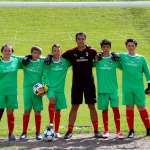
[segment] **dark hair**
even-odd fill
[[[104,39],[100,42],[101,48],[105,45],[109,45],[111,48],[111,41],[107,40],[108,39]]]
[[[12,52],[14,52],[14,50],[12,46],[13,45],[7,44],[6,44],[2,46],[1,51],[2,53],[5,47],[7,47],[11,48]]]
[[[60,48],[60,46],[57,42],[56,44],[53,44],[52,47],[52,52],[53,50],[53,49],[57,47]]]
[[[33,51],[39,51],[41,53],[42,52],[42,48],[38,46],[32,46],[31,49],[31,53],[33,53]]]
[[[136,47],[137,45],[137,41],[134,39],[127,39],[125,42],[126,47],[128,43],[131,42],[135,44]]]
[[[86,40],[86,33],[82,32],[77,32],[75,36],[75,37],[77,41],[77,37],[80,36],[84,36]]]

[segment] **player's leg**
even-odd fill
[[[23,115],[23,129],[22,133],[20,137],[20,140],[24,140],[23,141],[27,140],[27,131],[30,117],[30,114],[31,110],[27,110],[29,111],[25,111]]]
[[[133,91],[126,88],[127,89],[123,89],[122,96],[123,94],[123,105],[127,106],[126,107],[126,118],[129,130],[128,137],[129,138],[133,138],[135,134],[134,131],[134,103],[135,105],[134,99],[134,95]]]
[[[35,113],[35,121],[36,133],[35,131],[36,135],[36,140],[42,140],[42,137],[40,133],[41,125],[41,117],[42,119],[41,114],[42,109],[43,111],[43,106],[42,97],[40,96],[38,96],[32,93],[33,94],[32,97],[32,101],[33,109]]]
[[[90,115],[92,123],[94,130],[94,134],[96,138],[98,138],[102,136],[99,134],[98,127],[98,117],[97,112],[95,106],[95,104],[88,104],[89,112],[90,110]]]
[[[69,114],[69,118],[68,129],[64,137],[64,139],[69,139],[73,136],[72,135],[74,124],[76,120],[78,108],[79,108],[80,104],[82,104],[83,98],[83,88],[81,86],[77,86],[81,84],[76,84],[75,86],[75,83],[72,87],[72,95],[71,93],[72,101],[72,106]]]
[[[114,92],[110,94],[110,104],[113,111],[114,116],[114,120],[116,128],[116,137],[119,138],[123,138],[123,136],[121,132],[120,125],[120,117],[119,106],[119,102],[118,91],[114,91]]]
[[[147,134],[146,132],[147,136],[150,136],[150,122],[147,110],[146,108],[142,106],[139,106],[137,107],[140,114],[142,120],[146,129],[147,129]]]
[[[142,120],[144,124],[147,131],[146,130],[146,135],[149,136],[150,134],[150,122],[147,110],[145,106],[145,97],[144,90],[142,89],[140,90],[135,92],[135,104],[136,104]]]
[[[68,130],[67,131],[65,135],[64,139],[70,139],[72,136],[73,129],[75,121],[76,121],[77,113],[79,106],[79,104],[73,104],[70,111],[69,116]]]
[[[95,107],[96,99],[96,93],[95,86],[93,81],[86,81],[89,82],[85,84],[84,87],[84,91],[85,103],[88,104],[89,112],[90,110],[90,115],[92,123],[94,130],[94,134],[96,138],[102,137],[101,136],[98,130],[98,117],[97,112]]]
[[[101,110],[102,111],[102,115],[104,130],[103,137],[105,138],[109,137],[108,121],[108,110],[109,98],[109,94],[102,93],[98,93],[98,110]]]
[[[128,138],[133,138],[135,134],[134,133],[134,106],[126,106],[126,117],[129,130]]]
[[[14,109],[17,109],[18,108],[18,104],[17,95],[13,95],[9,96],[6,96],[6,102],[7,114],[8,126],[9,134],[8,135],[9,141],[15,141],[16,139],[13,133],[14,129],[14,123],[15,119],[14,114]]]
[[[55,130],[56,138],[60,138],[61,137],[59,133],[60,120],[61,114],[61,110],[56,110],[55,113],[55,121],[54,119],[55,125]]]
[[[51,89],[49,89],[47,94],[49,101],[48,109],[49,115],[49,123],[51,124],[52,128],[53,128],[55,113],[55,100],[56,100],[55,96],[55,92]]]
[[[23,130],[21,135],[20,136],[20,140],[25,141],[27,140],[27,131],[30,117],[30,113],[32,109],[32,98],[33,92],[32,87],[27,87],[29,88],[24,88],[23,91],[24,103],[24,107],[23,122]]]
[[[49,104],[48,108],[49,114],[49,123],[52,124],[54,123],[55,111],[55,97],[53,97],[49,99]]]
[[[12,109],[7,109],[7,116],[8,126],[8,130],[9,132],[8,137],[9,141],[15,141],[16,139],[13,133],[14,129],[14,121],[15,119],[14,114],[14,110]]]
[[[60,115],[61,111],[62,110],[67,108],[67,106],[65,94],[64,92],[56,92],[56,96],[55,107],[56,111],[55,109],[55,121],[54,119],[55,125],[55,134],[56,136],[54,137],[58,138],[61,137],[59,133],[60,120],[61,114]]]
[[[36,133],[36,140],[42,140],[42,137],[40,133],[41,125],[41,112],[39,111],[35,111],[35,119]]]

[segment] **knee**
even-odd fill
[[[134,110],[134,106],[126,106],[126,110],[130,110],[133,111]]]
[[[54,97],[52,98],[49,99],[49,104],[55,104],[55,98]]]
[[[137,107],[139,111],[142,111],[146,109],[146,108],[142,106],[139,106]]]
[[[79,105],[73,105],[71,111],[76,112],[77,112],[77,111],[79,107]]]
[[[7,109],[7,114],[13,114],[13,109]]]
[[[88,108],[92,111],[96,111],[95,104],[88,104]]]

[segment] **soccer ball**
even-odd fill
[[[41,89],[42,88],[43,90],[43,85],[40,83],[38,83],[33,86],[33,90],[34,94],[39,96],[39,89]]]
[[[55,138],[55,134],[54,130],[49,128],[50,127],[47,127],[44,132],[43,139],[45,141],[53,141]]]

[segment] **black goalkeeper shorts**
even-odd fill
[[[96,92],[94,82],[89,82],[85,84],[83,83],[78,83],[80,84],[74,83],[73,82],[72,88],[72,92],[71,96],[72,100],[72,105],[78,104],[82,104],[83,102],[83,96],[84,94],[85,103],[88,104],[95,104],[96,102]]]

